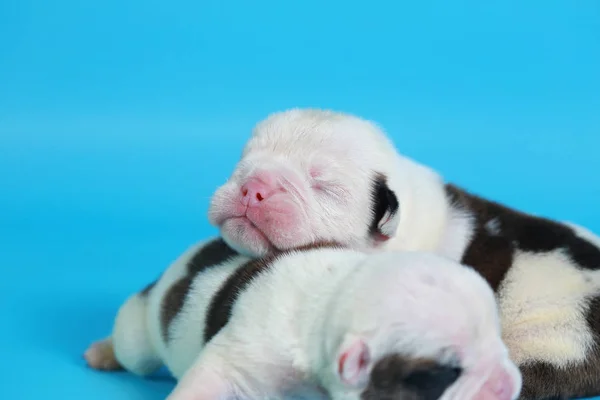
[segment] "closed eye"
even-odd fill
[[[333,197],[337,200],[343,201],[349,197],[349,191],[342,185],[336,182],[326,181],[315,181],[310,185],[316,192],[325,195],[329,197]]]
[[[322,176],[322,171],[320,168],[312,167],[309,171],[309,176],[311,188],[312,188],[318,191],[323,191],[327,185]]]
[[[314,166],[309,169],[309,175],[310,187],[317,193],[333,197],[337,199],[342,200],[350,194],[341,183],[335,179],[331,179],[332,166],[330,164],[329,168],[326,168]]]
[[[324,191],[326,187],[326,185],[322,182],[317,180],[313,180],[313,181],[311,184],[311,188],[312,188],[318,191]]]

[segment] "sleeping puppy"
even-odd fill
[[[491,288],[475,271],[432,253],[406,252],[382,252],[369,255],[332,244],[307,247],[252,260],[231,250],[220,238],[191,248],[168,268],[157,283],[130,297],[119,311],[111,337],[91,348],[85,356],[92,362],[99,361],[140,374],[148,374],[165,364],[179,381],[168,400],[282,399],[383,400],[512,400],[518,398],[522,379],[501,339],[497,307]]]
[[[325,239],[339,242],[352,248],[366,250],[380,247],[394,236],[395,249],[435,249],[435,235],[441,228],[444,210],[439,204],[439,198],[445,196],[442,181],[432,170],[399,156],[391,141],[372,123],[348,115],[316,110],[292,110],[273,115],[258,124],[245,147],[241,158],[227,182],[214,192],[209,210],[209,221],[219,228],[224,240],[233,248],[242,253],[253,256],[264,255],[278,249],[283,250]],[[412,215],[420,217],[427,216],[426,220],[415,221]]]
[[[211,222],[220,229],[223,239],[237,251],[254,256],[307,244],[319,240],[333,240],[353,248],[368,251],[383,249],[432,251],[474,267],[495,290],[501,313],[504,339],[514,360],[520,367],[524,377],[523,399],[567,398],[600,395],[600,239],[584,228],[522,213],[469,193],[446,182],[434,171],[399,154],[386,136],[376,125],[351,115],[317,110],[297,109],[274,114],[257,125],[231,177],[213,196],[209,214]]]

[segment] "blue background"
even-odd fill
[[[547,1],[328,1],[154,1],[0,0],[0,269],[1,351],[0,398],[113,399],[163,399],[174,384],[168,379],[143,380],[124,373],[105,374],[87,370],[80,356],[89,343],[109,333],[115,311],[126,296],[157,276],[187,245],[216,231],[206,222],[207,201],[215,188],[227,178],[253,125],[271,112],[295,106],[325,107],[355,113],[382,123],[404,153],[440,170],[447,178],[481,194],[537,214],[575,221],[600,232],[600,157],[600,3],[594,0]]]

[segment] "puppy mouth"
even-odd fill
[[[254,223],[246,216],[237,216],[229,218],[222,223],[231,222],[236,223],[236,231],[238,231],[238,235],[241,236],[251,235],[254,239],[262,243],[266,247],[270,250],[275,250],[277,248],[265,233]]]

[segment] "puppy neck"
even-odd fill
[[[400,220],[396,235],[388,240],[383,246],[386,250],[417,251],[438,251],[449,220],[450,207],[446,197],[443,178],[435,171],[404,156],[399,156],[396,167],[397,172],[402,170],[402,174],[391,174],[389,181],[390,186],[398,198],[400,205]]]

